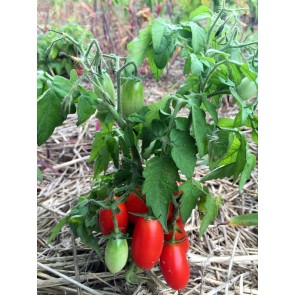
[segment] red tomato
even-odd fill
[[[83,74],[83,70],[82,72],[83,68],[81,65],[78,65],[78,68],[76,70],[78,76],[82,76]]]
[[[143,200],[138,197],[135,193],[131,192],[128,197],[126,201],[126,204],[128,212],[128,220],[133,224],[135,224],[139,218],[139,216],[137,216],[130,213],[146,213],[148,210],[148,208]]]
[[[180,290],[186,287],[189,280],[190,274],[190,270],[188,261],[185,254],[183,250],[179,244],[168,244],[170,243],[164,245],[162,253],[160,259],[160,267],[163,274],[164,278],[169,286],[175,290]]]
[[[186,232],[184,228],[184,225],[180,217],[176,221],[176,225],[177,229],[175,235],[175,240],[178,241],[183,240],[183,241],[179,243],[185,253],[187,253],[187,252],[189,248],[189,240]],[[168,241],[172,239],[173,229],[169,229],[171,230],[166,234],[164,234],[164,238],[167,242]]]
[[[111,209],[100,209],[99,212],[98,216],[98,220],[102,234],[105,235],[109,235],[114,230],[114,226],[112,214]],[[125,203],[121,202],[118,206],[120,210],[120,212],[116,214],[115,214],[118,224],[118,226],[121,232],[124,233],[126,232],[128,224],[128,213],[127,208]],[[116,196],[113,198],[117,199],[120,198]]]
[[[155,265],[160,257],[163,248],[164,236],[164,232],[162,226],[158,220],[146,220],[142,217],[140,217],[137,222],[135,226],[132,238],[132,254],[134,261],[140,268],[145,270],[150,269]]]

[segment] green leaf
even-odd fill
[[[232,128],[234,125],[234,119],[230,118],[219,118],[217,126],[218,125],[219,127],[226,128]]]
[[[198,201],[201,196],[207,195],[203,192],[202,187],[199,182],[193,179],[189,179],[180,186],[179,189],[183,192],[180,201],[180,211],[182,219],[184,223],[188,220],[191,215],[192,211],[196,206]]]
[[[153,120],[156,119],[160,119],[159,112],[161,110],[166,110],[166,108],[168,108],[171,98],[170,96],[166,96],[166,97],[155,103],[151,104],[146,107],[149,111],[146,113],[145,118],[144,126],[147,127],[151,126]]]
[[[37,167],[37,180],[41,182],[43,181],[43,178],[41,170],[40,171],[39,167]]]
[[[72,87],[73,83],[69,80],[61,76],[55,76],[52,82],[51,86],[56,95],[62,100],[68,95]]]
[[[180,131],[176,129],[172,129],[170,134],[170,138],[172,146],[172,150],[171,154],[174,161],[177,166],[184,174],[188,178],[192,178],[196,164],[196,160],[197,160],[196,156],[197,150],[194,139],[190,135],[188,131]]]
[[[245,137],[243,134],[239,133],[240,147],[238,151],[235,168],[234,175],[233,175],[234,177],[233,182],[235,182],[244,169],[247,161],[247,142]]]
[[[78,226],[76,231],[82,242],[86,245],[92,248],[96,253],[101,260],[102,260],[102,256],[99,244],[98,243],[98,239],[93,236],[92,233],[90,233],[88,232],[86,226],[83,224],[78,225]]]
[[[70,80],[73,85],[79,78],[79,77],[76,70],[74,69],[73,68],[70,72]]]
[[[240,179],[239,186],[239,191],[242,192],[244,186],[247,180],[250,178],[251,174],[251,173],[255,167],[256,163],[256,156],[253,154],[249,153],[247,156],[247,161],[243,171],[242,172]]]
[[[249,63],[247,62],[240,66],[240,68],[241,72],[250,80],[256,82],[257,77],[257,73],[251,70],[249,66]]]
[[[133,130],[128,124],[124,129],[124,138],[125,144],[128,149],[132,148],[131,147],[134,142],[134,135]]]
[[[162,76],[163,70],[164,69],[160,69],[156,66],[154,58],[154,52],[153,48],[149,48],[147,52],[147,56],[149,65],[152,73],[156,80],[159,81],[161,76]]]
[[[196,23],[190,22],[190,25],[192,33],[192,44],[193,52],[197,54],[198,53],[205,47],[206,43],[206,34],[203,28],[202,28],[198,25]]]
[[[162,69],[165,67],[173,53],[175,48],[175,41],[173,37],[173,33],[163,19],[159,18],[158,19],[157,18],[152,26],[152,38],[154,53],[154,61],[157,68]]]
[[[193,75],[197,76],[201,76],[202,73],[204,69],[203,70],[203,65],[199,60],[196,55],[192,53],[190,56],[191,58],[191,70]]]
[[[126,63],[130,61],[134,61],[138,67],[141,65],[145,57],[150,46],[152,41],[152,37],[151,30],[152,25],[148,25],[147,27],[139,31],[139,35],[132,42],[128,43],[127,47],[129,52],[129,54],[127,58]],[[127,73],[131,73],[133,69],[134,68],[130,66],[129,65]]]
[[[177,129],[181,131],[185,131],[189,129],[189,121],[187,117],[176,117],[175,121],[176,127]]]
[[[38,99],[37,104],[37,144],[40,146],[51,136],[54,131],[55,127],[62,125],[63,121],[66,119],[66,115],[63,113],[61,105],[61,99],[56,95],[54,91],[50,88]]]
[[[145,179],[144,181],[142,193],[146,195],[146,200],[147,206],[150,206],[156,218],[158,218],[163,227],[166,232],[167,230],[167,218],[169,206],[173,193],[179,189],[175,181],[179,180],[178,170],[174,162],[171,157],[166,156],[161,157],[154,157],[147,161],[146,166],[143,172],[143,175]]]
[[[111,137],[107,139],[108,149],[113,160],[114,165],[118,170],[119,166],[119,143],[117,139],[118,138]]]
[[[59,232],[60,232],[62,228],[68,221],[69,217],[68,216],[64,216],[66,217],[61,218],[57,224],[50,230],[50,235],[47,242],[48,244],[52,242],[57,236]]]
[[[206,121],[205,114],[205,113],[197,104],[193,104],[192,107],[192,115],[193,127],[193,131],[198,148],[198,152],[201,158],[203,156],[207,153],[208,145],[208,139],[207,135],[208,131],[208,125]]]
[[[105,137],[106,135],[103,129],[95,134],[95,137],[92,143],[91,151],[89,160],[88,161],[89,163],[93,161],[99,154],[100,149],[101,149],[105,142]]]
[[[212,170],[216,168],[220,162],[225,156],[231,144],[233,139],[233,134],[230,138],[230,132],[226,130],[217,130],[219,131],[214,132],[210,137],[208,148],[209,152],[209,158],[208,156],[209,164],[209,169]]]
[[[106,171],[108,167],[109,161],[109,151],[107,143],[104,142],[104,143],[99,151],[94,164],[94,177],[97,177],[102,171]]]
[[[189,16],[189,19],[195,22],[198,21],[202,20],[206,18],[208,18],[212,16],[212,12],[207,6],[201,5],[196,9],[191,12]]]
[[[78,106],[77,110],[78,116],[77,126],[81,125],[83,123],[90,118],[90,116],[94,114],[98,106],[98,101],[96,95],[91,91],[89,91],[85,94],[81,95],[78,102]]]
[[[221,179],[227,177],[231,177],[233,174],[235,170],[235,163],[234,163],[227,165],[218,167],[212,171],[208,173],[203,177],[201,178],[200,182],[202,182],[213,179],[217,179],[219,178]]]
[[[237,216],[234,217],[230,219],[228,225],[233,226],[251,226],[258,225],[258,213],[252,213],[248,214],[245,214]]]
[[[212,117],[215,124],[217,125],[218,123],[218,116],[215,105],[211,103],[205,95],[203,95],[202,98],[203,103],[209,113]]]
[[[209,195],[206,196],[206,200],[204,205],[205,209],[205,214],[202,220],[201,226],[200,227],[199,238],[201,238],[210,224],[214,221],[218,214],[219,205],[223,203],[222,202],[221,197],[217,196],[215,197],[209,194]]]
[[[241,82],[243,77],[240,70],[240,65],[237,64],[232,61],[228,60],[226,64],[228,69],[230,79],[234,82],[235,85],[239,85]]]

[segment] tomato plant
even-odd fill
[[[98,217],[100,229],[103,235],[109,235],[114,229],[114,223],[113,214],[111,209],[100,209],[98,215]],[[114,214],[117,221],[118,226],[121,232],[124,233],[126,232],[128,224],[128,213],[127,208],[125,203],[122,202],[118,204],[118,208],[120,212]],[[117,195],[113,198],[118,199]]]
[[[175,290],[180,290],[186,287],[189,280],[190,274],[190,270],[188,262],[185,253],[180,245],[181,244],[172,244],[166,243],[164,246],[160,259],[160,267],[163,274],[165,280],[169,286]]]
[[[116,239],[118,238],[112,239],[113,238],[109,239],[106,245],[105,252],[105,261],[106,265],[110,272],[114,274],[118,272],[123,269],[127,261],[128,257],[128,245],[126,239]]]
[[[135,262],[140,268],[145,269],[150,269],[156,264],[160,257],[162,251],[164,239],[164,234],[163,229],[159,221],[150,219],[148,220],[142,217],[140,217],[135,226],[134,231],[132,237],[132,256]]]
[[[56,32],[61,40],[74,46],[75,51],[65,55],[83,71],[80,77],[73,68],[68,78],[37,72],[37,145],[43,145],[58,126],[62,125],[69,114],[77,114],[77,125],[81,126],[95,114],[99,119],[101,124],[94,133],[88,164],[94,169],[91,190],[87,196],[79,197],[77,204],[52,232],[50,241],[56,236],[62,225],[69,224],[75,234],[100,255],[96,233],[100,228],[103,234],[116,238],[127,239],[126,232],[131,235],[132,258],[140,268],[149,269],[157,263],[163,247],[164,232],[173,236],[163,249],[162,268],[168,283],[177,290],[184,288],[188,280],[189,270],[184,250],[180,255],[180,250],[188,247],[187,238],[181,239],[180,235],[185,236],[184,227],[176,221],[179,215],[185,224],[195,209],[199,212],[198,231],[200,240],[209,225],[213,223],[223,202],[221,195],[213,195],[206,181],[226,178],[234,184],[233,188],[242,191],[256,165],[256,157],[249,147],[249,142],[258,143],[258,94],[258,43],[256,39],[245,38],[240,32],[239,10],[227,9],[223,0],[217,13],[202,5],[192,11],[187,19],[177,24],[170,23],[162,18],[154,18],[128,45],[128,56],[119,56],[103,53],[97,40],[93,39],[89,42],[62,32]],[[183,81],[177,89],[153,103],[144,100],[143,77],[138,74],[138,69],[146,59],[152,75],[158,82],[164,75],[170,75],[165,69],[175,54],[179,54],[183,68]],[[220,112],[225,95],[230,96],[237,111],[234,115]],[[144,212],[150,219],[138,218],[133,231],[128,226],[128,212]],[[183,275],[175,276],[175,285],[169,274],[169,269],[178,274],[181,268],[177,263],[177,257],[182,261]],[[196,171],[202,165],[206,165],[209,171],[201,177]],[[144,202],[131,194],[140,186]],[[115,200],[102,201],[106,197],[118,196]],[[243,224],[255,222],[251,219]],[[55,42],[48,50],[53,50]],[[166,259],[170,254],[172,258]]]

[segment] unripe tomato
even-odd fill
[[[189,248],[189,240],[186,232],[184,227],[185,227],[180,217],[176,221],[176,225],[175,240],[178,241],[183,240],[183,241],[179,243],[185,253],[187,253],[187,252]],[[169,241],[172,239],[173,233],[173,229],[171,228],[167,234],[164,234],[164,237],[165,241]]]
[[[99,212],[98,216],[98,220],[102,234],[105,235],[109,235],[114,230],[114,226],[112,214],[111,209],[100,209]],[[124,233],[126,232],[128,224],[128,213],[127,208],[125,203],[122,202],[118,204],[120,211],[120,212],[115,214],[118,224],[118,226],[121,232]],[[117,195],[114,198],[118,199]]]
[[[257,95],[257,90],[255,82],[250,80],[246,77],[244,77],[241,82],[236,88],[237,92],[239,95],[243,100],[247,100]]]
[[[115,91],[113,83],[111,78],[107,72],[102,72],[100,77],[98,78],[104,91],[108,94],[109,98],[114,102],[115,102]],[[105,118],[105,117],[108,113],[107,109],[105,107],[101,106],[100,107],[98,111],[98,115],[104,122]],[[94,92],[99,98],[103,98],[103,95],[100,89],[96,86],[94,86]]]
[[[164,232],[162,226],[158,220],[147,220],[140,216],[135,226],[132,238],[132,254],[134,261],[140,268],[145,270],[150,269],[155,265],[160,257],[163,248],[164,236]]]
[[[135,79],[131,79],[133,80],[128,80],[123,84],[122,89],[121,95],[122,107],[122,113],[124,116],[128,116],[133,113],[139,113],[139,112],[144,105],[144,89],[142,81],[138,81]]]
[[[139,218],[140,217],[132,214],[133,213],[138,213],[142,214],[147,212],[148,210],[148,208],[143,200],[138,197],[135,193],[131,192],[128,197],[126,201],[126,204],[128,212],[128,219],[130,223],[135,224]],[[145,197],[145,196],[146,195],[142,196]]]
[[[114,274],[118,272],[123,269],[126,264],[128,257],[128,245],[126,239],[109,239],[106,246],[105,253],[105,263],[109,271]]]
[[[164,245],[162,253],[160,259],[160,267],[165,280],[169,286],[175,290],[180,290],[186,287],[189,280],[190,274],[190,270],[188,261],[185,253],[179,244],[168,244],[170,243]]]

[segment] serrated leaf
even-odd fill
[[[96,177],[102,172],[107,170],[109,162],[109,151],[108,146],[104,141],[104,143],[99,151],[99,152],[95,160],[94,167],[94,177]]]
[[[235,163],[234,163],[227,165],[218,167],[212,171],[208,173],[203,177],[201,178],[200,182],[202,182],[213,179],[217,179],[219,178],[221,179],[227,177],[231,177],[233,174],[235,170]]]
[[[70,217],[66,216],[62,218],[61,218],[57,224],[50,230],[50,235],[47,242],[49,244],[56,238],[58,234],[61,230],[64,225],[68,222],[68,218]]]
[[[234,217],[230,219],[228,225],[231,226],[251,226],[258,225],[258,213],[252,213],[248,214],[245,214],[237,216]]]
[[[105,138],[106,134],[101,130],[95,134],[95,137],[92,143],[91,151],[89,160],[88,161],[89,163],[93,161],[98,155],[100,150],[104,144],[105,140]]]
[[[73,68],[70,72],[70,80],[72,84],[76,82],[79,78],[79,77],[76,70],[74,69]]]
[[[234,119],[230,118],[219,118],[217,126],[218,125],[219,127],[226,128],[232,128],[234,125]]]
[[[234,173],[233,177],[234,176],[233,182],[235,182],[244,169],[247,161],[247,142],[245,137],[243,134],[239,134],[240,145],[237,156],[236,161],[235,169]]]
[[[183,191],[180,201],[180,211],[182,219],[184,223],[188,220],[191,215],[193,208],[194,210],[200,197],[205,195],[199,182],[193,179],[189,179],[181,185],[180,184],[179,190]]]
[[[201,158],[203,156],[207,153],[208,147],[208,136],[207,138],[208,125],[205,118],[205,113],[197,104],[193,104],[192,107],[192,115],[193,127],[193,131],[197,146],[198,146],[198,152]]]
[[[249,153],[247,156],[247,161],[243,171],[242,172],[240,179],[239,186],[239,191],[242,192],[244,186],[247,180],[250,178],[251,174],[251,173],[255,167],[256,163],[256,156],[253,154]]]
[[[181,131],[176,129],[172,129],[170,134],[170,138],[172,146],[171,154],[174,161],[177,166],[184,174],[188,178],[192,178],[196,164],[197,157],[196,159],[197,150],[194,139],[190,135],[188,131]]]
[[[190,56],[191,60],[191,70],[193,75],[197,76],[201,76],[202,73],[204,69],[203,70],[203,65],[200,61],[195,54],[191,54]]]
[[[119,166],[119,142],[117,138],[110,137],[107,142],[108,146],[108,149],[113,160],[114,165],[118,170]]]
[[[126,63],[130,61],[134,61],[138,67],[141,65],[147,52],[149,47],[151,44],[152,40],[151,29],[152,25],[148,25],[147,27],[139,31],[139,35],[132,42],[128,43],[127,48],[128,48],[129,54],[127,58]],[[131,73],[133,69],[131,66],[127,68],[127,73]]]
[[[52,82],[51,87],[52,89],[55,93],[61,100],[65,98],[69,93],[73,84],[71,81],[61,76],[55,76]]]
[[[187,117],[176,117],[175,122],[176,128],[181,131],[185,131],[189,129],[189,121]]]
[[[174,51],[175,45],[175,41],[173,37],[173,33],[169,28],[169,26],[165,23],[163,19],[159,18],[158,19],[157,18],[152,26],[152,40],[154,52],[154,61],[157,68],[162,69],[165,67],[168,62],[169,59],[172,55]]]
[[[251,70],[249,66],[249,63],[247,62],[240,66],[240,68],[241,72],[250,80],[255,82],[257,78],[257,73]]]
[[[149,65],[152,73],[156,80],[159,81],[161,76],[162,76],[163,70],[164,69],[159,69],[155,63],[154,56],[154,52],[153,48],[149,48],[147,52],[147,56]]]
[[[211,103],[205,95],[203,95],[202,98],[203,103],[209,113],[212,117],[215,124],[217,125],[218,121],[218,116],[215,105]]]
[[[201,6],[191,12],[189,16],[189,19],[193,21],[199,21],[212,16],[212,11],[207,7],[203,5],[201,5]]]
[[[146,127],[151,126],[153,120],[158,119],[160,119],[159,111],[161,110],[165,110],[168,107],[171,100],[171,98],[170,96],[166,96],[166,97],[155,103],[151,104],[146,107],[149,111],[146,113],[145,117],[145,121],[143,125]]]
[[[217,130],[219,131],[213,133],[210,137],[209,143],[208,148],[209,146],[209,154],[208,152],[209,160],[209,169],[212,170],[216,168],[221,160],[224,158],[231,144],[233,139],[233,134],[230,138],[230,132],[226,130]]]
[[[201,28],[198,24],[191,22],[190,21],[190,25],[192,34],[192,42],[193,52],[196,54],[200,52],[205,47],[206,43],[206,34],[203,28]]]
[[[146,200],[147,206],[151,207],[152,211],[156,218],[158,218],[163,227],[166,232],[167,230],[167,220],[168,210],[172,194],[179,189],[175,181],[179,180],[178,170],[174,162],[171,157],[166,156],[160,157],[154,157],[147,161],[146,166],[143,172],[143,175],[145,179],[144,181],[142,193],[146,195]]]
[[[98,101],[96,95],[91,91],[89,91],[85,94],[81,95],[78,102],[78,106],[77,110],[78,116],[77,126],[81,125],[83,123],[90,118],[90,116],[94,114],[98,106]]]
[[[204,205],[205,209],[205,214],[202,220],[201,226],[200,227],[199,238],[201,238],[210,224],[214,221],[218,214],[219,205],[222,204],[222,201],[220,197],[215,197],[209,194],[209,195],[206,196],[206,200]]]
[[[66,118],[66,115],[63,113],[61,105],[61,99],[56,95],[54,91],[50,88],[38,99],[37,104],[37,143],[40,147],[52,134],[57,126],[60,126]]]

